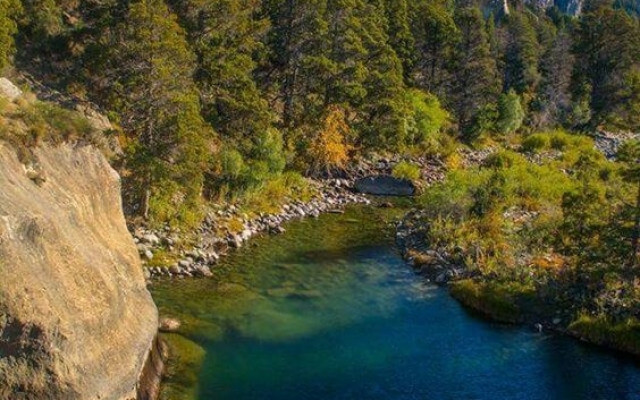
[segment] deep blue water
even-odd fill
[[[450,399],[486,400],[505,399],[536,400],[623,400],[640,399],[640,364],[630,358],[583,344],[569,338],[535,333],[527,329],[487,322],[466,311],[442,289],[423,282],[399,258],[386,232],[386,220],[357,208],[344,216],[326,216],[318,220],[292,224],[284,236],[259,240],[256,247],[244,250],[223,265],[212,280],[184,282],[157,287],[154,294],[163,312],[181,315],[186,324],[183,335],[203,350],[202,363],[193,367],[197,382],[189,388],[193,397],[200,399],[240,400],[369,400]]]

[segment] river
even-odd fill
[[[491,323],[468,312],[449,296],[446,290],[425,282],[404,264],[394,248],[392,222],[402,214],[402,209],[385,210],[360,206],[350,208],[345,215],[328,215],[288,224],[284,235],[258,238],[217,266],[211,279],[154,283],[152,292],[162,314],[179,318],[184,323],[179,334],[164,335],[175,349],[167,381],[163,388],[163,399],[246,400],[403,400],[416,399],[623,400],[640,399],[640,364],[628,357],[583,344],[570,338],[535,333],[530,329]]]

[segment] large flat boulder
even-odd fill
[[[157,310],[146,287],[136,247],[126,227],[121,205],[119,177],[98,150],[92,147],[76,147],[69,145],[36,148],[28,158],[28,167],[18,160],[14,149],[0,141],[0,399],[106,399],[115,400],[136,398],[136,387],[157,331]]]
[[[358,192],[367,194],[383,196],[411,196],[415,194],[416,190],[414,183],[409,180],[396,178],[389,175],[379,175],[375,176],[370,176],[356,180],[354,187]]]

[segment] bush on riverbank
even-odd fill
[[[634,262],[632,243],[636,230],[635,225],[637,184],[627,178],[629,167],[621,163],[607,161],[595,148],[592,139],[560,132],[533,134],[524,139],[520,152],[502,150],[488,157],[480,167],[451,171],[444,182],[427,191],[420,199],[429,228],[426,240],[429,247],[437,251],[452,263],[463,266],[475,279],[453,285],[452,293],[464,303],[500,320],[513,321],[519,313],[527,313],[533,305],[543,304],[545,309],[559,311],[568,320],[580,309],[586,310],[593,315],[611,316],[613,324],[640,316],[640,276]],[[529,296],[531,290],[535,291],[537,301],[518,303],[515,299]],[[511,308],[514,304],[522,305],[523,309]]]

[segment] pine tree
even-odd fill
[[[446,85],[449,79],[449,74],[455,45],[459,37],[459,33],[453,18],[453,14],[447,7],[444,1],[423,0],[412,4],[411,23],[416,45],[416,57],[414,74],[416,83],[423,89],[441,96],[445,94]]]
[[[458,8],[455,14],[455,22],[461,34],[461,38],[456,45],[454,57],[454,80],[449,98],[452,107],[455,112],[462,135],[467,140],[471,140],[480,133],[481,125],[489,106],[495,102],[499,91],[496,79],[496,64],[491,55],[483,18],[479,9],[473,8]]]
[[[590,6],[587,13],[583,15],[577,28],[575,44],[573,48],[576,60],[572,83],[573,98],[576,103],[586,99],[590,106],[592,116],[590,124],[595,127],[604,124],[613,122],[613,125],[625,124],[626,117],[616,113],[626,96],[621,96],[624,91],[624,83],[640,64],[640,25],[637,18],[630,17],[625,11],[612,9],[606,4],[597,3]]]
[[[391,149],[402,148],[405,144],[407,133],[404,121],[409,110],[409,106],[405,93],[402,71],[402,65],[400,60],[389,44],[389,38],[386,33],[387,22],[382,3],[378,1],[359,8],[359,20],[362,27],[361,33],[367,56],[364,64],[367,70],[365,82],[366,96],[362,105],[359,109],[362,114],[359,123],[363,138],[362,142],[367,145]]]
[[[535,91],[540,79],[540,75],[538,69],[538,65],[540,54],[540,47],[538,43],[536,33],[534,28],[529,20],[527,15],[515,12],[509,16],[507,26],[508,38],[504,62],[505,66],[504,86],[504,90],[507,91],[512,88],[519,94],[527,93],[531,94]]]
[[[146,219],[166,220],[178,217],[188,218],[189,211],[197,205],[202,185],[207,138],[212,134],[201,118],[198,97],[191,77],[194,66],[194,57],[188,47],[184,34],[176,19],[162,0],[140,0],[131,4],[125,21],[116,29],[117,33],[111,46],[112,78],[111,105],[120,112],[122,126],[133,138],[126,164],[131,173],[127,180],[129,187],[138,189],[134,195],[141,207],[136,211]]]
[[[0,0],[0,71],[9,64],[11,56],[12,56],[15,50],[14,43],[14,36],[17,32],[17,24],[15,20],[22,9],[21,4],[18,0]]]
[[[536,101],[534,103],[534,112],[532,123],[534,128],[545,128],[565,124],[571,108],[571,100],[569,91],[574,60],[571,50],[572,43],[570,33],[564,29],[558,32],[551,45],[542,56],[540,64],[541,82]]]
[[[257,87],[253,74],[258,65],[252,56],[263,47],[261,41],[266,36],[267,20],[255,18],[255,12],[260,6],[259,0],[190,0],[188,1],[176,1],[175,7],[187,28],[190,41],[197,55],[196,81],[200,92],[205,117],[222,136],[237,143],[246,155],[254,145],[255,139],[269,129],[274,119],[266,101]]]
[[[403,74],[406,81],[409,81],[415,58],[415,53],[414,49],[415,43],[411,30],[411,22],[409,16],[409,9],[407,0],[385,0],[384,5],[388,27],[387,34],[389,38],[389,43],[401,61],[403,66]]]
[[[263,11],[270,21],[271,27],[268,36],[268,43],[270,51],[269,63],[261,71],[261,81],[273,93],[272,107],[280,109],[282,126],[289,130],[303,124],[308,117],[315,118],[322,112],[323,98],[322,83],[326,77],[325,71],[327,67],[323,53],[326,48],[326,37],[327,27],[324,17],[326,9],[326,0],[309,0],[304,2],[293,0],[263,0]]]

